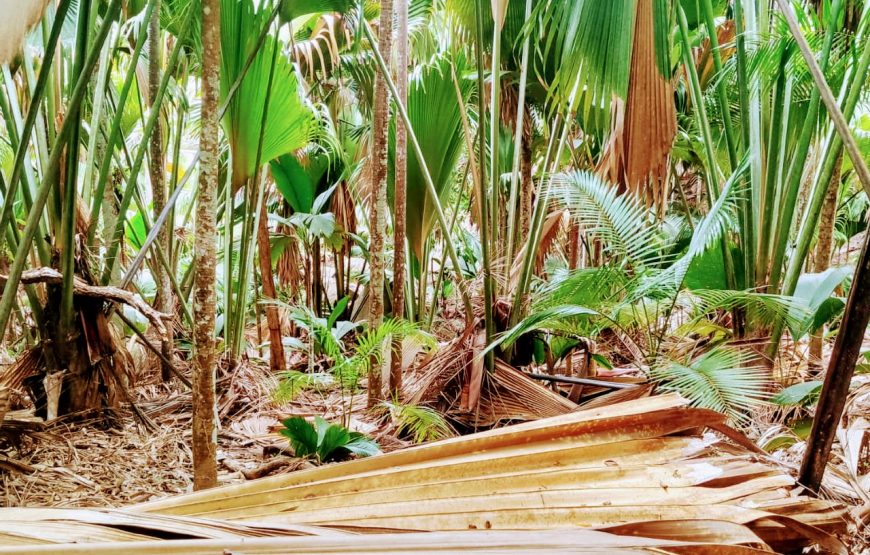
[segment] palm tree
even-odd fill
[[[385,75],[377,74],[374,83],[374,106],[373,110],[371,151],[369,163],[371,168],[371,191],[369,201],[370,208],[369,231],[370,235],[369,252],[371,271],[368,291],[369,299],[368,325],[373,329],[381,325],[384,317],[385,259],[385,246],[387,207],[387,179],[388,167],[389,93],[384,82]],[[382,0],[380,4],[379,37],[378,48],[388,68],[392,55],[392,36],[393,6],[392,0]],[[378,365],[372,364],[368,374],[368,405],[373,408],[383,399],[382,389],[381,369]]]
[[[392,310],[394,317],[401,318],[405,316],[406,263],[407,171],[407,133],[404,127],[400,125],[395,128],[395,141],[393,221],[394,231],[393,237],[394,253],[392,298]],[[396,4],[396,30],[395,43],[396,47],[395,78],[399,94],[397,101],[407,106],[408,58],[408,0],[398,0]],[[390,362],[390,372],[389,389],[391,396],[397,398],[402,390],[402,356],[401,341],[396,340],[393,344]]]
[[[215,392],[216,369],[215,340],[216,220],[216,198],[219,187],[220,147],[218,103],[220,95],[221,23],[221,0],[202,0],[202,86],[199,195],[196,208],[195,257],[196,276],[194,282],[194,343],[195,347],[193,377],[193,438],[194,484],[196,489],[204,489],[217,485],[216,451],[217,430]]]

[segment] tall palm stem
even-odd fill
[[[420,165],[430,202],[432,202],[439,226],[443,233],[449,234],[449,229],[440,200],[425,159],[422,149],[414,131],[406,107],[401,103],[396,101],[396,108],[406,128],[409,140]],[[466,317],[470,322],[473,317],[473,311],[467,286],[463,277],[462,270],[455,248],[451,242],[447,241],[445,246],[451,261],[466,313]],[[399,98],[397,89],[390,76],[389,70],[383,58],[376,47],[373,51],[378,68],[394,99]],[[367,21],[362,19],[361,23],[363,32],[369,42],[376,46],[377,43]]]
[[[44,176],[27,219],[0,301],[0,335],[4,334],[14,305],[18,287],[42,213],[49,196],[57,183],[61,159],[73,127],[80,123],[76,118],[65,118],[62,124],[50,156],[47,170]],[[98,60],[101,48],[107,37],[115,19],[120,11],[121,0],[112,0],[107,8],[100,28],[94,39],[93,47],[89,52],[87,60],[82,64],[81,71],[67,105],[68,113],[75,113],[83,100],[89,84],[92,72]],[[6,204],[11,208],[12,198],[7,192]]]

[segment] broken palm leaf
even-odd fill
[[[0,548],[0,554],[68,554],[107,555],[122,552],[128,555],[224,555],[228,553],[267,554],[391,553],[414,554],[422,552],[434,554],[473,553],[546,554],[553,553],[639,555],[651,554],[666,555],[670,554],[693,555],[717,554],[722,555],[749,555],[769,553],[769,551],[730,543],[728,539],[752,543],[759,541],[745,530],[736,530],[731,537],[717,543],[705,542],[676,541],[617,535],[589,530],[574,529],[554,531],[545,535],[526,531],[476,531],[359,535],[328,535],[303,537],[253,538],[226,540],[181,540],[96,544],[74,544],[25,547]]]
[[[707,541],[728,526],[761,538],[761,542],[797,546],[823,541],[830,550],[843,552],[829,533],[843,530],[842,509],[837,504],[799,497],[792,479],[776,467],[749,457],[750,442],[724,425],[724,417],[712,411],[689,408],[679,396],[665,395],[565,414],[429,444],[389,454],[203,492],[138,506],[138,510],[260,523],[325,525],[357,530],[463,530],[467,529],[540,530],[573,527],[619,529],[620,533],[644,535],[654,523],[669,519],[677,529],[666,533],[686,541]],[[705,427],[726,433],[732,442],[700,433]],[[680,523],[708,520],[726,523],[707,526],[680,527]]]

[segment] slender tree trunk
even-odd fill
[[[835,164],[831,181],[829,185],[820,216],[818,232],[818,240],[815,253],[814,272],[823,272],[829,268],[832,253],[833,235],[836,216],[837,198],[839,186],[842,157],[842,152]],[[810,365],[820,368],[822,359],[824,327],[811,336],[809,345]]]
[[[258,255],[262,284],[262,293],[264,298],[271,300],[277,299],[271,262],[271,249],[267,224],[267,214],[264,200],[260,207],[260,215],[257,233],[258,247]],[[270,347],[270,366],[273,371],[281,371],[285,369],[286,364],[281,331],[281,321],[277,306],[268,303],[264,308],[269,329]]]
[[[155,222],[165,206],[168,198],[165,170],[162,124],[158,116],[150,138],[149,148],[150,162],[149,170],[152,189],[154,216]],[[161,37],[159,19],[161,1],[157,0],[149,25],[149,59],[148,96],[151,109],[160,109],[152,104],[158,93],[161,77]],[[174,314],[174,301],[170,278],[162,264],[156,264],[155,280],[158,287],[155,304],[158,311],[168,314]],[[156,243],[165,253],[170,253],[170,243],[173,224],[170,222],[160,230]],[[172,360],[172,325],[167,327],[168,334],[162,339],[161,349],[167,360]],[[161,376],[163,381],[170,381],[172,374],[167,364],[162,364]]]
[[[393,279],[393,315],[397,318],[404,318],[405,305],[406,225],[407,137],[405,126],[396,124],[396,139],[394,183],[394,256]],[[408,0],[398,0],[396,7],[397,15],[397,25],[396,38],[397,52],[395,79],[400,101],[403,105],[407,105],[408,55]],[[398,339],[393,342],[389,387],[391,395],[397,398],[402,388],[402,341]]]
[[[384,312],[385,248],[387,197],[387,183],[389,116],[389,93],[385,82],[378,71],[375,78],[374,91],[374,113],[372,131],[372,143],[370,161],[372,180],[372,187],[370,215],[370,244],[369,248],[371,262],[369,292],[369,309],[368,324],[371,329],[377,328],[383,322]],[[379,24],[379,50],[389,68],[392,56],[392,32],[393,0],[382,0]],[[382,398],[382,386],[381,369],[379,365],[371,364],[368,376],[368,407],[376,405]]]
[[[194,339],[192,441],[194,476],[194,488],[198,490],[215,486],[217,482],[216,452],[217,448],[217,419],[215,397],[215,327],[216,231],[216,196],[219,186],[219,122],[217,114],[220,90],[220,0],[202,0],[202,45],[203,49],[202,82],[199,195],[197,202],[194,253],[195,274],[194,283]]]
[[[519,237],[524,238],[519,241],[520,245],[528,235],[530,230],[533,206],[534,186],[532,172],[532,160],[531,137],[527,137],[522,141],[521,162],[521,187],[520,204],[520,232]]]

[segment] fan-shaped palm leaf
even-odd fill
[[[265,163],[305,145],[314,130],[314,114],[299,96],[297,80],[291,63],[280,52],[275,56],[274,48],[283,49],[283,45],[269,35],[259,50],[232,101],[223,122],[233,154],[233,182],[236,188],[255,173],[261,134],[262,144],[259,161]],[[221,24],[222,66],[221,91],[224,98],[228,95],[229,89],[241,74],[251,51],[256,45],[260,31],[269,19],[269,12],[265,10],[256,11],[251,0],[223,0]],[[269,100],[265,127],[261,126],[267,95]],[[271,71],[272,88],[268,90]],[[271,64],[274,56],[274,69]]]
[[[408,115],[418,140],[439,198],[443,200],[448,191],[463,144],[462,116],[451,77],[451,63],[455,65],[457,75],[463,75],[465,67],[465,57],[459,56],[452,60],[440,56],[428,64],[418,67],[410,77],[408,92]],[[407,160],[407,235],[412,251],[418,258],[422,258],[424,242],[431,232],[436,218],[435,208],[427,192],[421,166],[416,156],[408,155]],[[474,88],[473,80],[460,79],[459,88],[466,103]]]

